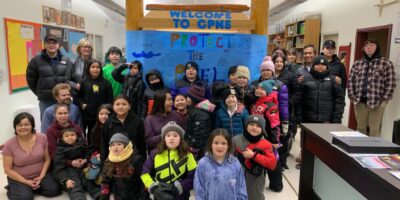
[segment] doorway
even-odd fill
[[[355,62],[354,61],[359,59],[363,57],[363,54],[362,49],[364,45],[364,42],[368,39],[373,39],[377,40],[380,46],[382,56],[388,58],[390,54],[390,48],[392,29],[393,24],[389,24],[387,25],[374,27],[370,27],[361,29],[357,29],[356,34],[355,54],[353,63]],[[355,130],[357,129],[357,120],[356,122],[354,111],[353,104],[350,104],[349,114],[348,127]]]

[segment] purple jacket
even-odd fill
[[[157,147],[158,144],[161,140],[161,130],[164,125],[171,121],[175,121],[176,122],[184,129],[184,125],[185,123],[176,111],[173,111],[169,113],[168,112],[167,116],[153,115],[148,115],[145,119],[144,123],[145,133],[145,139],[147,147],[148,152],[150,152]]]
[[[275,79],[275,83],[276,89],[278,93],[278,104],[280,116],[280,121],[288,121],[289,119],[289,94],[287,86],[279,80]]]

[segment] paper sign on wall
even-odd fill
[[[200,33],[180,32],[144,31],[127,31],[127,61],[140,60],[143,64],[143,70],[145,75],[151,69],[158,69],[161,73],[165,82],[170,86],[177,80],[182,78],[185,72],[184,67],[185,63],[189,61],[194,61],[198,63],[200,68],[198,73],[199,77],[211,83],[218,80],[224,80],[228,79],[228,68],[234,65],[244,65],[250,68],[251,78],[253,80],[259,77],[259,67],[263,58],[266,54],[267,37],[261,35],[239,34]]]
[[[21,38],[25,39],[30,40],[34,39],[34,30],[33,26],[24,24],[21,24],[20,30],[21,32]]]

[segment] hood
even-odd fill
[[[374,58],[378,58],[382,57],[380,47],[377,43],[377,47],[375,52],[371,57],[367,57],[369,56],[364,52],[366,51],[363,51],[364,59],[368,60],[369,61],[376,59]]]
[[[77,145],[71,145],[66,143],[60,138],[58,141],[58,145],[65,147],[70,147],[81,146],[86,145],[86,143],[85,139],[84,139],[78,135],[77,138]]]
[[[164,82],[161,75],[160,71],[157,70],[157,69],[153,69],[151,70],[145,75],[145,79],[146,83],[149,87],[149,88],[153,90],[157,89],[153,87],[150,83],[148,79],[148,78],[150,75],[154,75],[158,77],[160,80],[161,86],[162,86],[161,88],[165,87],[164,86]]]
[[[195,106],[195,107],[199,108],[208,112],[213,112],[216,106],[213,104],[207,99],[206,99],[202,101]]]
[[[327,66],[327,70],[323,72],[319,72],[315,71],[313,67],[311,67],[310,73],[314,78],[319,79],[323,79],[329,76],[330,74],[330,68],[331,67]]]

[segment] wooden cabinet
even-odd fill
[[[274,48],[278,47],[279,46],[283,46],[284,44],[284,32],[282,32],[280,33],[270,34],[268,37],[268,55],[271,55]]]
[[[320,39],[321,23],[321,19],[314,16],[310,18],[293,23],[285,25],[284,32],[280,33],[270,34],[268,37],[268,55],[271,55],[274,48],[278,46],[283,47],[288,50],[293,48],[296,50],[297,58],[296,62],[300,64],[303,63],[303,59],[302,50],[305,45],[313,44],[316,48],[317,52],[319,49]]]
[[[302,50],[305,45],[313,44],[316,48],[318,52],[318,48],[319,50],[320,36],[321,23],[320,19],[311,18],[300,21],[293,23],[285,25],[284,42],[283,47],[288,50],[293,48],[296,49],[297,55],[297,63],[303,63]]]

